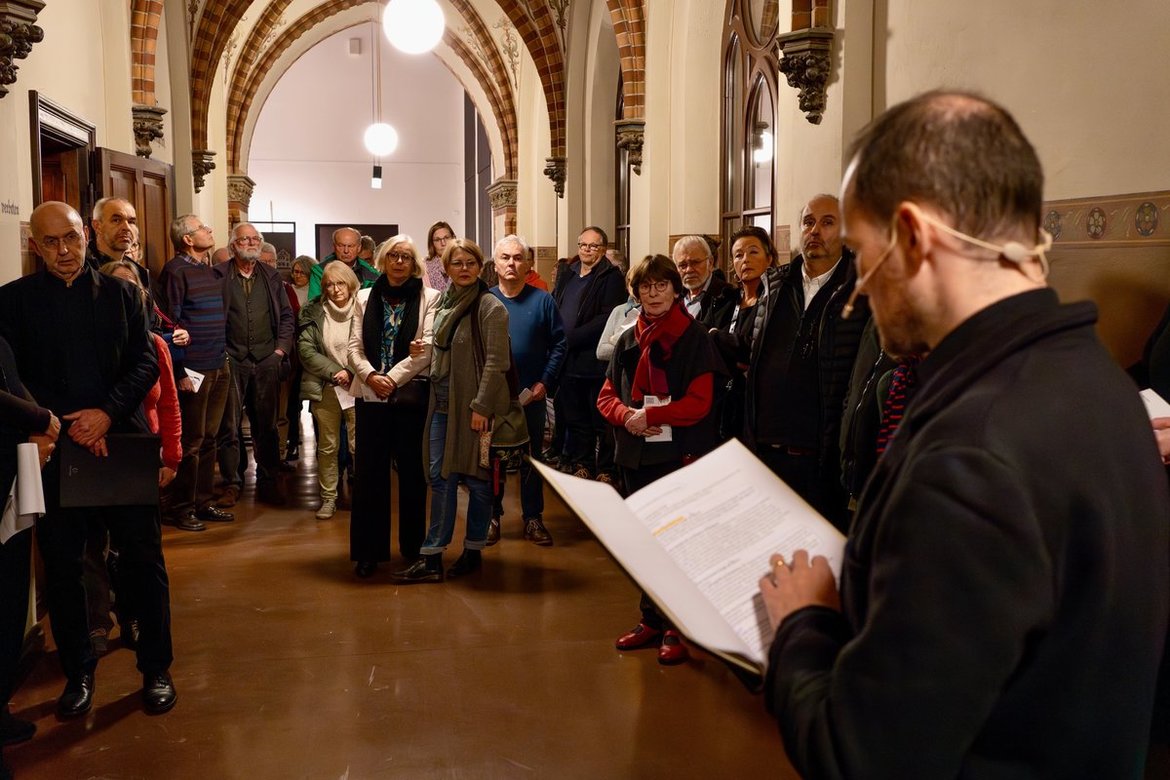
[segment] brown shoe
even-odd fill
[[[501,517],[497,516],[493,516],[490,521],[486,541],[487,546],[493,546],[499,542],[501,530],[500,525],[501,521]]]
[[[229,508],[235,506],[239,499],[241,490],[239,486],[234,484],[229,484],[225,489],[222,495],[216,503],[216,506],[222,508]]]
[[[572,476],[582,479],[591,479],[592,477],[590,470],[585,466],[579,466],[572,471]]]
[[[551,535],[544,525],[541,519],[533,517],[525,519],[525,539],[539,546],[553,546],[553,541]]]

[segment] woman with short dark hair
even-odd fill
[[[725,373],[723,362],[713,346],[706,328],[692,319],[682,302],[683,283],[675,264],[666,256],[652,255],[633,267],[627,276],[630,290],[642,309],[635,324],[619,337],[596,405],[616,432],[615,463],[620,467],[627,496],[712,450],[719,442],[716,416],[712,413],[717,378]],[[667,665],[684,662],[689,655],[677,632],[643,593],[641,604],[642,618],[637,626],[616,640],[618,650],[631,650],[658,644],[658,662]]]

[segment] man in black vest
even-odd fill
[[[158,378],[158,359],[147,329],[147,315],[139,291],[126,283],[99,274],[85,263],[86,230],[77,212],[65,203],[50,201],[36,208],[30,216],[30,250],[44,260],[43,270],[0,287],[0,331],[11,344],[25,386],[40,404],[55,411],[68,426],[69,439],[99,455],[107,454],[106,433],[149,431],[141,403]],[[139,621],[138,668],[144,675],[143,699],[149,712],[162,713],[174,706],[176,695],[168,670],[172,660],[168,578],[163,559],[157,506],[65,508],[59,506],[60,459],[52,458],[44,470],[46,513],[36,524],[37,541],[45,562],[47,599],[54,638],[67,683],[56,707],[60,718],[79,716],[91,709],[97,660],[90,636],[81,567],[89,524],[101,521],[108,529],[112,544],[120,550],[120,581]]]
[[[259,262],[263,237],[253,225],[242,222],[232,230],[233,261],[214,267],[214,271],[226,280],[225,305],[227,316],[227,348],[233,381],[238,391],[242,407],[249,415],[254,452],[257,463],[257,496],[264,502],[280,505],[284,501],[276,482],[280,462],[277,426],[280,382],[289,374],[294,328],[292,312],[277,270]]]

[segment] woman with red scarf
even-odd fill
[[[604,418],[616,427],[615,463],[621,467],[627,496],[704,454],[718,444],[718,421],[712,412],[717,378],[725,373],[724,363],[710,340],[706,328],[692,318],[680,300],[685,287],[674,263],[663,255],[653,255],[636,265],[628,275],[629,287],[642,309],[635,326],[626,330],[618,340],[596,405]],[[641,623],[615,641],[619,651],[658,645],[658,663],[669,665],[684,662],[689,655],[678,634],[643,593]]]

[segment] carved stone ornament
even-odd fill
[[[832,67],[831,50],[834,34],[831,29],[809,28],[777,36],[783,56],[778,69],[784,73],[790,86],[797,89],[800,109],[806,114],[806,120],[813,124],[820,124],[826,105],[826,90]]]
[[[37,15],[43,8],[45,4],[43,0],[0,0],[0,99],[9,93],[7,86],[16,83],[18,66],[13,61],[28,57],[34,44],[41,42],[44,37],[44,30],[35,24]]]
[[[206,176],[216,167],[213,158],[217,152],[210,150],[192,150],[193,179],[195,192],[200,192],[204,186]]]
[[[486,192],[489,198],[492,210],[496,210],[517,207],[517,181],[513,179],[499,179],[487,188]]]
[[[250,207],[250,200],[254,191],[255,183],[250,177],[245,174],[229,174],[227,181],[227,191],[229,203],[238,203],[245,212]]]
[[[641,170],[645,123],[643,119],[625,119],[615,121],[618,148],[625,149],[628,154],[628,161],[634,173],[640,175]]]
[[[136,144],[136,155],[149,159],[152,153],[151,142],[163,138],[163,117],[167,110],[157,106],[135,105],[132,107],[133,123],[133,128]]]
[[[543,173],[554,182],[554,188],[556,193],[559,198],[563,198],[566,178],[566,158],[558,156],[546,158],[546,164]]]

